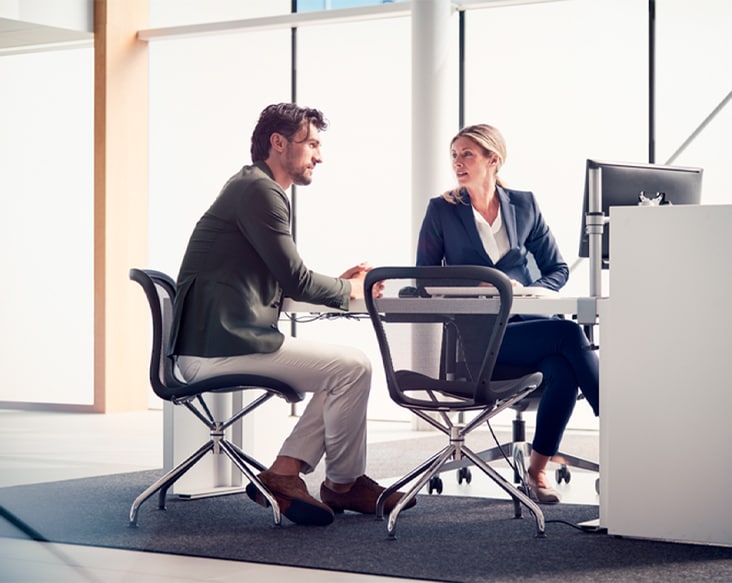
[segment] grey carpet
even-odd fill
[[[371,517],[347,513],[327,527],[301,527],[283,520],[283,527],[274,527],[271,513],[239,494],[191,501],[171,499],[166,513],[157,510],[155,497],[142,505],[137,529],[126,526],[130,502],[161,473],[157,471],[141,472],[0,489],[0,505],[9,517],[14,517],[49,541],[324,569],[445,581],[732,581],[732,549],[625,539],[580,531],[569,525],[597,517],[597,507],[564,504],[546,508],[547,538],[536,539],[533,518],[514,519],[511,502],[466,497],[420,496],[418,506],[400,516],[396,541],[386,537],[386,524]],[[27,536],[7,519],[0,521],[0,536],[17,538]]]
[[[388,442],[373,443],[369,445],[368,452],[367,474],[377,480],[392,479],[405,474],[424,460],[431,454],[439,450],[447,444],[447,437],[436,430],[426,430],[420,437]],[[562,452],[590,460],[599,460],[599,439],[597,434],[587,434],[574,432],[566,434],[562,442]],[[488,429],[480,429],[472,432],[469,437],[467,443],[473,450],[477,452],[494,447],[496,443]],[[305,476],[305,480],[311,491],[317,492],[320,484],[324,478],[324,464],[320,463],[313,473]],[[510,431],[497,429],[495,433],[499,443],[504,444],[511,438]],[[505,462],[497,461],[490,464],[497,468],[508,467]],[[534,428],[527,428],[527,433],[532,436]]]

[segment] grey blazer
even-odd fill
[[[182,262],[177,281],[178,290],[175,303],[170,354],[212,357],[274,352],[281,347],[284,337],[277,327],[283,297],[348,310],[351,283],[346,280],[319,274],[307,269],[296,248],[290,229],[291,211],[290,202],[264,161],[244,167],[227,182],[210,208],[198,222],[192,234]]]

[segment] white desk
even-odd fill
[[[595,322],[596,311],[601,309],[602,300],[595,301],[591,298],[567,297],[559,295],[555,297],[514,297],[511,313],[519,314],[581,314],[580,324],[590,324]],[[293,313],[332,313],[337,314],[346,312],[302,302],[285,299],[283,306],[283,311]],[[489,313],[494,302],[489,299],[476,299],[465,299],[466,313],[474,312],[476,307],[485,313]],[[364,300],[351,300],[348,313],[361,314],[367,314]],[[423,298],[395,299],[385,298],[379,302],[398,301],[403,305],[408,302],[418,302],[432,301],[434,300]],[[439,311],[439,305],[435,305],[435,311]],[[450,303],[451,309],[454,309],[454,303]],[[416,303],[415,307],[421,304]]]

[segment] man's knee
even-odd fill
[[[364,352],[358,349],[352,347],[346,352],[344,352],[340,359],[339,366],[344,374],[354,381],[362,381],[366,386],[370,385],[372,374],[372,365],[370,360]]]
[[[370,382],[372,374],[372,365],[370,360],[366,354],[359,350],[354,350],[352,355],[353,363],[353,370],[361,377],[367,377]]]

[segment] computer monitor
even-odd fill
[[[600,204],[605,217],[609,217],[611,206],[635,206],[639,204],[641,191],[649,199],[655,199],[660,193],[664,193],[665,204],[700,204],[703,169],[699,168],[637,163],[611,162],[588,159],[586,166],[579,252],[579,257],[589,257],[589,239],[586,229],[586,216],[589,206],[589,182],[591,169],[600,169]],[[609,268],[609,236],[610,224],[605,224],[602,238],[602,268]]]

